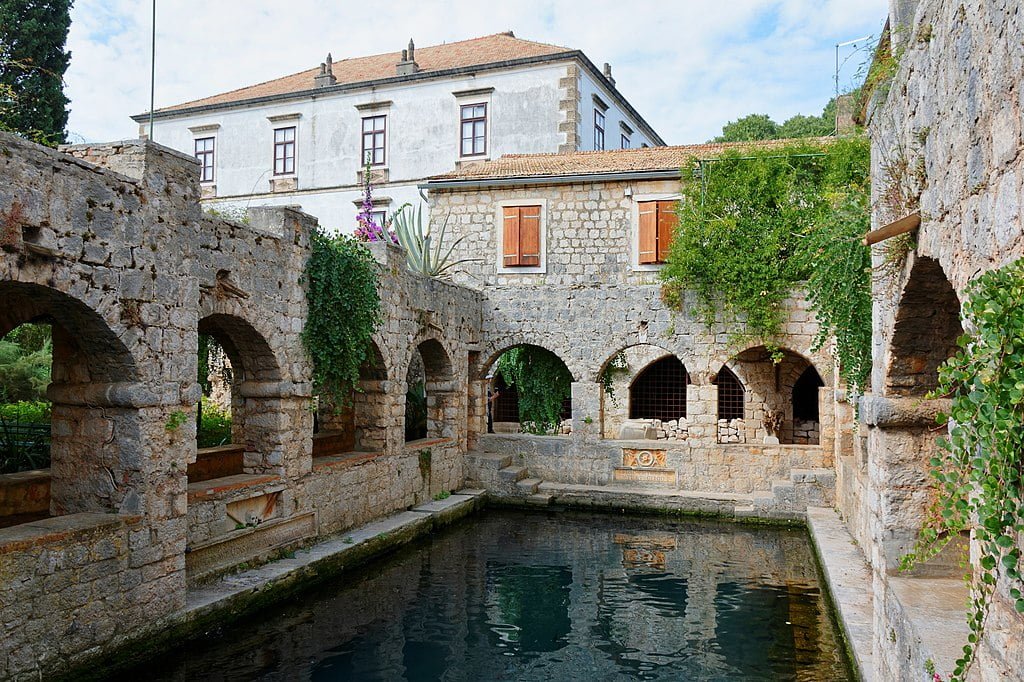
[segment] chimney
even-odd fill
[[[316,88],[328,87],[336,84],[337,80],[333,73],[332,57],[329,52],[324,63],[320,64],[320,72],[314,79]]]
[[[615,80],[612,75],[611,65],[608,63],[604,63],[603,68],[603,74],[607,80],[611,83],[612,86],[615,86]]]
[[[411,38],[407,49],[402,51],[402,60],[397,64],[396,69],[397,75],[401,76],[413,74],[419,72],[419,67],[415,60],[415,45]]]

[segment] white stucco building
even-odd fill
[[[202,187],[207,206],[217,209],[262,205],[295,205],[315,216],[328,228],[352,232],[362,196],[363,159],[371,160],[375,211],[390,213],[404,203],[420,201],[418,185],[431,176],[510,153],[549,153],[664,145],[663,140],[617,90],[608,65],[600,70],[580,51],[517,38],[510,32],[452,43],[409,50],[330,62],[297,74],[158,110],[155,114],[154,140],[198,157],[203,165]],[[149,113],[133,117],[144,135]]]

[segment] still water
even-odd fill
[[[285,605],[261,613],[257,618],[234,624],[125,675],[124,680],[405,680],[409,681],[570,680],[850,680],[835,629],[821,596],[813,554],[804,531],[689,520],[576,513],[487,511],[353,574],[344,575]]]

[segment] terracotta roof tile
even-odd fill
[[[834,138],[812,138],[796,140],[776,140],[756,142],[715,143],[616,150],[537,154],[518,154],[504,155],[495,160],[468,164],[452,172],[432,177],[432,181],[498,179],[503,178],[578,175],[669,170],[679,170],[691,157],[712,158],[730,149],[759,149],[777,147],[795,143],[821,143]]]
[[[572,49],[516,38],[511,31],[452,43],[416,48],[415,58],[421,72],[435,71],[497,63],[510,60],[572,52]],[[165,112],[196,107],[232,103],[257,98],[306,91],[314,88],[314,77],[320,72],[318,65],[312,69],[228,92],[163,108],[157,111]],[[351,84],[382,79],[396,76],[396,65],[401,59],[401,51],[342,60],[333,62],[333,73],[339,85]]]

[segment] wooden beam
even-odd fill
[[[867,233],[862,241],[863,244],[869,246],[898,235],[910,232],[918,228],[921,223],[921,218],[919,210],[915,212],[886,225],[878,229]]]

